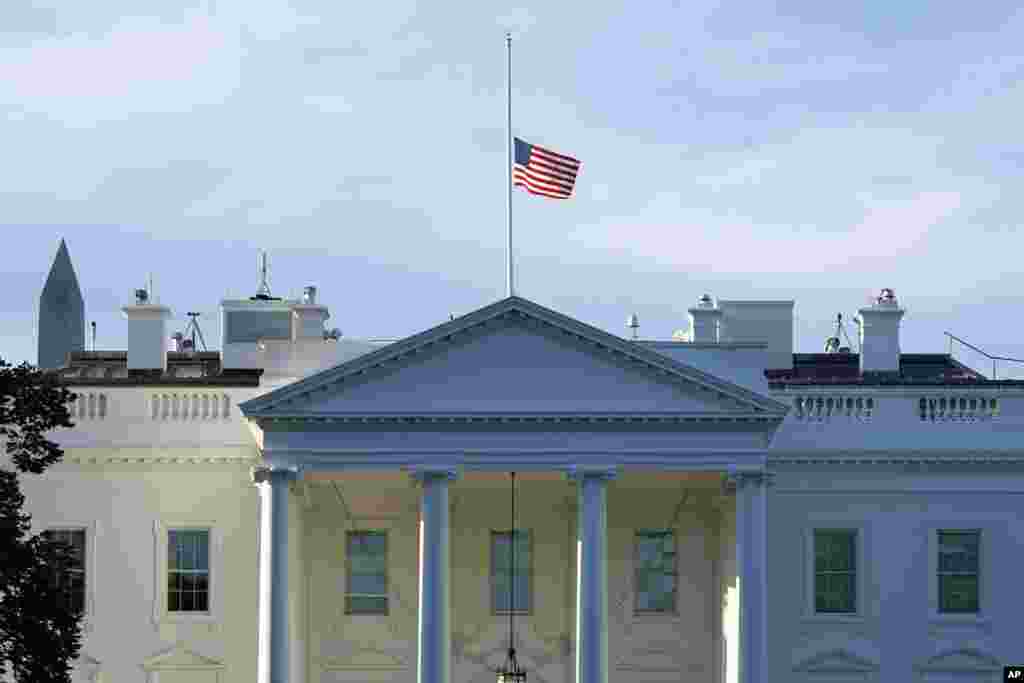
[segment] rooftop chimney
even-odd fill
[[[292,309],[296,319],[295,334],[296,339],[324,339],[324,323],[329,317],[328,307],[316,303],[317,288],[313,286],[306,286],[304,291],[301,303],[294,305]]]
[[[723,313],[720,328],[720,340],[727,343],[748,342],[759,342],[767,345],[766,369],[792,368],[794,347],[794,300],[756,301],[719,300],[718,304]]]
[[[860,370],[862,374],[876,372],[898,373],[900,369],[900,354],[899,331],[900,323],[905,311],[899,306],[893,289],[884,288],[871,306],[860,309]]]
[[[166,321],[171,317],[171,311],[169,307],[148,303],[148,297],[144,290],[136,290],[136,304],[122,307],[122,311],[128,323],[127,369],[132,370],[166,370],[167,357],[166,353],[167,339]]]
[[[698,300],[696,306],[688,309],[691,329],[690,336],[690,342],[704,342],[717,343],[720,339],[720,326],[723,313],[717,306],[709,294],[704,294]]]

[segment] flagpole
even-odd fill
[[[511,123],[511,33],[506,31],[507,61],[507,104],[506,131],[507,155],[506,166],[507,202],[507,296],[514,296],[512,241],[512,181],[513,145]]]

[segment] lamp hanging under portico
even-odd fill
[[[512,494],[511,498],[512,520],[510,535],[510,589],[509,612],[509,650],[504,665],[497,670],[497,683],[524,683],[526,679],[526,673],[517,662],[514,644],[515,579],[515,548],[516,544],[515,507],[515,472],[510,472]]]

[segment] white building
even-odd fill
[[[688,341],[631,341],[513,296],[394,343],[361,342],[323,334],[328,312],[311,291],[301,302],[258,298],[222,302],[221,352],[167,351],[169,309],[140,300],[124,308],[130,333],[126,352],[72,352],[60,373],[79,395],[73,411],[76,428],[55,433],[66,458],[43,475],[21,477],[34,528],[60,530],[83,550],[79,586],[87,617],[77,680],[110,683],[309,683],[387,681],[474,683],[494,680],[508,648],[509,607],[515,608],[515,648],[531,682],[1000,681],[1003,665],[1024,660],[1019,575],[1024,562],[1024,381],[993,381],[941,354],[902,354],[898,340],[903,309],[889,290],[861,311],[860,353],[794,354],[792,301],[700,301],[690,312]],[[512,470],[516,473],[517,573],[512,603],[508,564]]]

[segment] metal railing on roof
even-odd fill
[[[952,344],[954,340],[982,355],[992,361],[992,380],[997,379],[997,368],[996,361],[1003,361],[1024,364],[1024,359],[998,356],[994,356],[954,335],[947,331],[943,333],[949,338],[949,354],[952,358]]]

